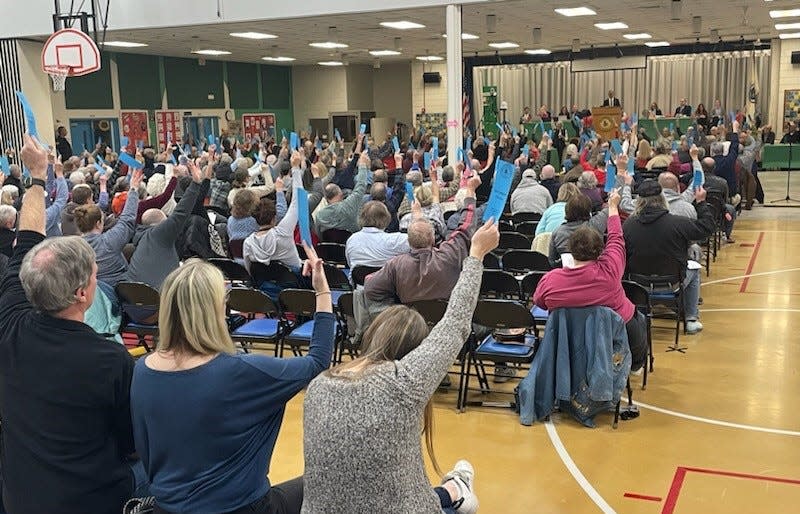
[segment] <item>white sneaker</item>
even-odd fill
[[[444,476],[442,483],[443,484],[451,480],[455,483],[460,492],[461,496],[454,504],[456,511],[463,514],[473,514],[477,511],[479,503],[477,497],[474,493],[472,488],[474,479],[474,470],[471,464],[465,460],[460,460],[455,465],[453,469]]]
[[[692,321],[686,321],[686,328],[687,334],[695,334],[702,331],[703,327],[702,323],[696,320]]]

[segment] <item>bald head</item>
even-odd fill
[[[331,204],[339,202],[343,199],[343,194],[339,186],[335,184],[329,184],[325,187],[324,194],[325,198],[328,203]]]
[[[432,224],[428,220],[422,219],[412,221],[408,229],[408,241],[411,248],[418,249],[430,248],[434,246],[435,242],[435,236]]]
[[[376,182],[371,186],[370,193],[371,199],[380,202],[384,202],[386,199],[386,184],[382,182]]]
[[[705,174],[713,174],[715,167],[715,163],[714,159],[710,157],[706,157],[701,161],[702,169]]]
[[[166,215],[159,209],[152,208],[145,211],[142,216],[142,225],[146,226],[150,226],[157,225],[166,220]]]
[[[680,192],[678,179],[673,173],[667,172],[662,172],[658,177],[658,182],[662,189],[668,189],[672,190],[676,192]]]
[[[540,178],[543,180],[547,179],[551,179],[555,177],[555,169],[552,165],[548,164],[542,168],[540,175]]]

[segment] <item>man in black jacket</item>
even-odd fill
[[[654,180],[645,180],[638,188],[639,197],[634,212],[626,221],[623,226],[628,264],[628,272],[636,272],[635,265],[631,267],[631,261],[634,256],[640,261],[649,257],[658,258],[671,257],[679,264],[684,281],[683,301],[686,319],[686,329],[689,334],[697,333],[703,328],[698,317],[698,309],[700,278],[698,269],[687,269],[689,247],[693,242],[702,240],[711,235],[715,228],[713,213],[705,201],[707,192],[702,187],[695,191],[695,207],[699,218],[695,220],[670,214],[660,185]],[[673,271],[664,269],[663,274],[670,275]]]

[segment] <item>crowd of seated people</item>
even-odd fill
[[[735,120],[729,126],[699,123],[692,135],[669,132],[650,145],[632,120],[621,142],[622,154],[590,129],[557,147],[561,135],[534,137],[505,130],[492,141],[477,137],[461,162],[426,158],[437,135],[444,156],[444,136],[419,130],[401,141],[400,153],[386,140],[359,135],[352,146],[340,140],[322,143],[305,133],[300,149],[266,135],[243,142],[222,136],[220,148],[198,140],[167,148],[123,148],[143,169],[129,169],[110,148],[100,145],[93,152],[70,156],[63,163],[29,135],[8,176],[0,174],[3,193],[0,213],[0,407],[3,413],[3,501],[9,513],[70,512],[117,513],[129,497],[153,495],[157,512],[380,512],[387,511],[472,513],[477,509],[472,465],[462,460],[433,488],[422,472],[422,433],[432,454],[430,400],[472,329],[470,318],[480,291],[482,262],[500,241],[499,219],[483,222],[500,160],[514,169],[503,221],[517,214],[540,220],[528,239],[556,268],[543,277],[530,301],[545,309],[601,305],[612,308],[625,323],[635,371],[647,360],[644,321],[620,290],[632,257],[672,258],[680,270],[687,333],[700,332],[698,247],[719,228],[730,242],[739,203],[746,209],[759,137]],[[288,268],[301,286],[315,291],[316,311],[308,352],[289,359],[236,351],[226,322],[224,275],[205,261],[212,257],[239,258],[246,270],[276,262]],[[357,292],[376,309],[364,327],[360,355],[329,370],[337,325],[328,279],[313,244],[335,236],[342,243],[346,266],[376,268]],[[135,363],[125,348],[90,321],[89,310],[110,304],[108,316],[119,316],[115,285],[139,281],[160,292],[155,350]],[[306,386],[304,433],[305,476],[274,486],[267,477],[286,402]],[[450,301],[446,315],[432,331],[408,304],[426,300]],[[561,173],[547,160],[552,148],[563,148]],[[282,290],[271,283],[253,283],[275,299]],[[494,374],[505,380],[516,372],[500,362]],[[307,218],[313,240],[301,242],[301,226]],[[36,427],[45,418],[57,424],[44,432]],[[705,186],[694,188],[693,177],[702,170]],[[392,463],[378,474],[371,460]],[[216,427],[205,436],[198,426]],[[31,176],[20,175],[21,162]],[[298,205],[307,198],[307,213]]]

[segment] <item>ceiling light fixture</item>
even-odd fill
[[[800,16],[800,9],[789,9],[787,10],[773,10],[769,12],[771,18],[775,19],[777,18],[796,17]]]
[[[578,7],[574,8],[559,8],[555,9],[555,12],[561,15],[569,17],[581,16],[585,16],[596,15],[596,12],[590,8],[586,7]]]
[[[779,38],[782,39],[796,39],[800,38],[800,32],[797,32],[793,33],[783,33],[779,34]]]
[[[653,37],[648,33],[634,33],[632,34],[624,34],[623,37],[630,40],[650,39]]]
[[[279,37],[275,35],[257,32],[233,32],[228,35],[234,37],[257,40],[270,39],[274,39]]]
[[[200,50],[190,52],[194,54],[214,56],[229,55],[232,53],[229,51],[210,49]]]
[[[626,29],[630,27],[622,22],[609,22],[607,23],[598,23],[594,24],[595,27],[602,30],[607,30]]]
[[[107,41],[103,44],[106,46],[125,48],[132,48],[145,47],[149,45],[141,43],[122,41]]]
[[[373,51],[369,51],[369,54],[376,57],[389,56],[394,56],[401,55],[401,52],[393,50],[371,50]]]
[[[529,49],[524,51],[524,53],[531,55],[548,55],[552,53],[550,50],[546,49]]]
[[[670,46],[670,43],[666,41],[659,41],[655,42],[646,42],[645,45],[649,47],[663,47]]]
[[[328,49],[347,48],[349,45],[341,43],[329,41],[327,42],[319,42],[311,43],[308,45],[315,48]]]
[[[489,43],[489,46],[496,49],[505,49],[518,48],[519,44],[513,42],[507,41],[503,41],[505,42],[497,42]]]
[[[317,63],[320,65],[325,66],[332,66],[330,67],[337,66],[343,66],[344,64],[343,62],[339,61],[322,61]]]
[[[266,56],[261,58],[263,59],[261,60],[276,62],[286,62],[295,61],[296,59],[291,57],[283,56]]]
[[[417,56],[416,59],[422,61],[428,62],[437,61],[441,61],[445,59],[441,57],[434,55],[428,55],[424,56]]]
[[[789,30],[800,29],[800,23],[785,23],[781,24],[775,24],[775,29],[779,31],[784,30]]]
[[[472,34],[468,33],[462,33],[461,38],[463,40],[474,40],[479,39],[481,38],[477,35]],[[443,34],[442,37],[447,38],[447,34]]]
[[[407,21],[398,21],[396,22],[381,22],[380,25],[384,27],[397,29],[402,30],[416,29],[425,28],[425,25],[413,22]]]

